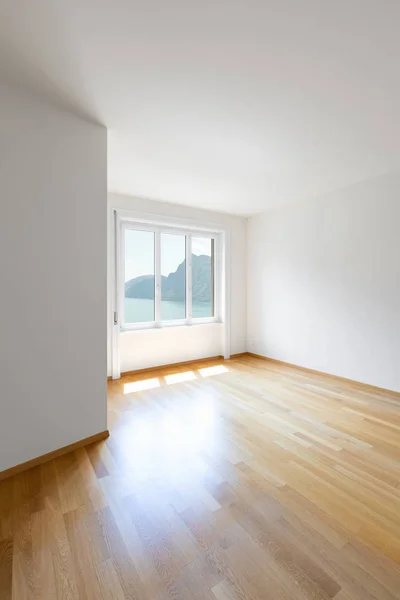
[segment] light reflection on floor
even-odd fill
[[[155,389],[151,397],[152,407],[140,402],[125,412],[119,435],[120,446],[124,459],[130,485],[136,488],[139,483],[141,490],[146,481],[146,489],[162,482],[168,486],[173,485],[196,486],[208,468],[204,457],[209,453],[213,454],[221,445],[221,429],[225,426],[219,417],[218,396],[202,386],[187,388],[179,386],[206,377],[220,375],[230,371],[224,365],[196,369],[124,384],[123,389],[124,396],[142,391]]]
[[[220,432],[221,426],[218,409],[214,398],[204,395],[193,399],[187,398],[187,402],[178,401],[176,407],[172,404],[166,408],[160,408],[151,411],[126,413],[126,420],[120,434],[120,449],[123,454],[126,468],[131,471],[131,481],[142,482],[168,481],[176,485],[180,483],[194,484],[206,469],[202,456],[215,450],[220,444],[221,436]]]

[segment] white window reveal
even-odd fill
[[[151,224],[122,221],[120,239],[119,316],[118,320],[122,331],[137,329],[178,325],[190,325],[220,321],[218,294],[221,288],[219,263],[217,259],[219,238],[218,233],[193,231],[177,228],[152,226]]]

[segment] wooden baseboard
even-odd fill
[[[246,353],[249,356],[273,363],[284,366],[294,368],[299,370],[337,380],[357,386],[360,388],[367,388],[372,391],[388,393],[396,395],[400,398],[400,392],[358,381],[336,375],[301,366],[290,363],[250,352]]]
[[[58,449],[35,458],[0,472],[0,481],[42,464],[60,456],[63,455],[90,444],[104,440],[110,435],[108,430],[103,431]]]
[[[121,373],[121,377],[135,375],[157,371],[170,368],[177,368],[194,364],[199,363],[206,362],[223,359],[222,355],[215,356],[187,361],[182,362],[172,363],[151,367],[135,370],[123,372]]]
[[[230,359],[239,359],[247,356],[259,359],[280,365],[304,371],[310,373],[326,377],[355,385],[361,388],[367,388],[370,390],[378,392],[388,392],[397,396],[400,398],[400,392],[380,387],[332,374],[301,366],[251,352],[243,352],[230,355]],[[153,367],[125,372],[121,373],[121,377],[126,376],[132,376],[159,371],[164,369],[175,368],[192,365],[193,364],[218,360],[224,360],[222,355],[216,356],[182,362],[174,363]]]

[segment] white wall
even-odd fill
[[[174,217],[194,220],[204,223],[216,224],[230,229],[231,251],[231,354],[246,351],[246,238],[247,222],[244,218],[208,211],[115,194],[108,194],[109,212],[109,248],[108,252],[109,294],[109,346],[109,375],[111,371],[111,347],[110,343],[112,326],[111,298],[113,287],[113,248],[111,243],[113,222],[111,209],[116,208],[141,212],[164,217]],[[120,352],[121,372],[137,369],[217,355],[223,353],[223,327],[219,324],[212,324],[132,332],[121,333]]]
[[[179,362],[184,362],[199,358],[206,358],[223,354],[222,325],[216,323],[202,325],[171,327],[156,329],[124,332],[120,337],[121,372]]]
[[[0,471],[106,429],[106,130],[2,85],[0,93],[0,191],[2,202],[0,225],[0,374],[1,386],[0,409]]]
[[[400,391],[400,174],[394,173],[386,176],[358,184],[310,203],[269,213],[252,218],[249,223],[248,239],[248,350],[263,355],[302,366],[390,389]]]

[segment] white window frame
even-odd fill
[[[160,226],[149,223],[138,222],[130,220],[121,220],[120,225],[118,269],[120,273],[118,296],[118,320],[121,332],[168,327],[189,326],[213,323],[221,323],[219,296],[220,286],[220,270],[217,258],[219,250],[219,234],[215,232],[190,229],[185,227],[176,227],[165,225]],[[146,231],[154,234],[155,280],[155,320],[148,322],[125,323],[125,234],[127,230]],[[186,291],[186,300],[185,304],[186,314],[185,319],[162,320],[160,312],[161,306],[161,237],[162,233],[184,236],[186,245]],[[213,317],[192,317],[192,237],[210,239],[214,241],[213,265]]]
[[[120,263],[120,251],[121,223],[125,221],[144,224],[190,231],[195,235],[199,235],[204,232],[218,235],[218,248],[215,254],[219,271],[217,282],[218,288],[218,314],[221,322],[218,326],[222,328],[222,351],[225,359],[230,359],[231,335],[231,234],[230,227],[217,223],[173,216],[159,215],[121,206],[110,205],[109,209],[108,226],[109,250],[109,271],[108,275],[109,287],[109,310],[110,362],[112,379],[119,379],[121,375],[120,362],[120,341],[122,336],[135,335],[135,331],[121,332],[119,316],[119,303],[121,274]],[[136,343],[134,337],[131,343]]]

